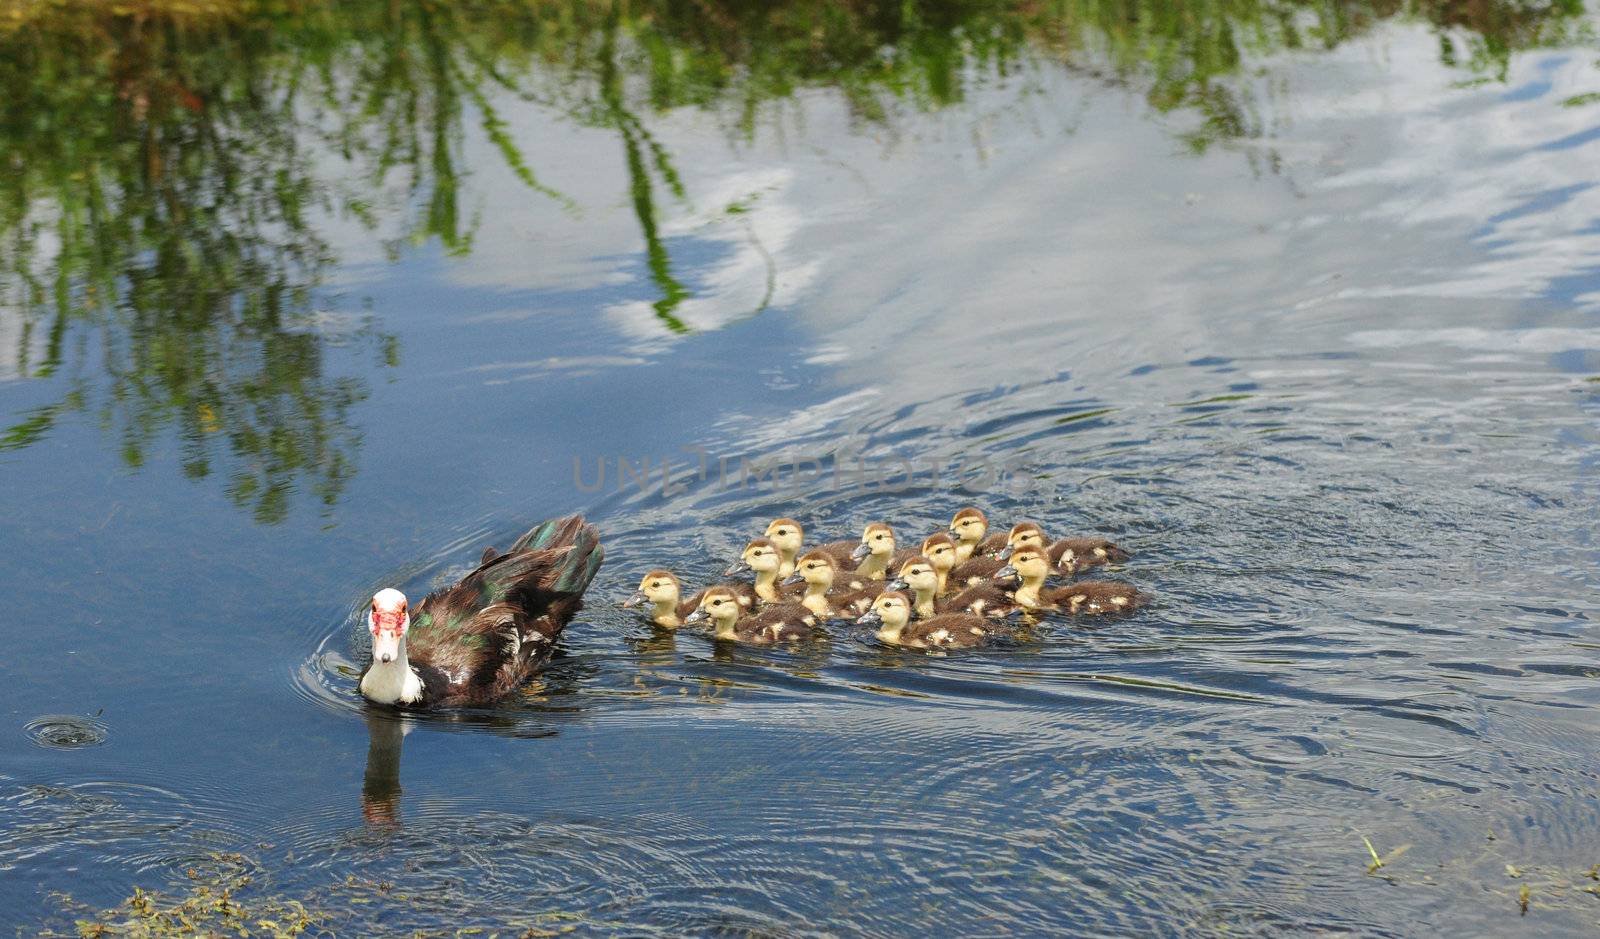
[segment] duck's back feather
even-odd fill
[[[483,563],[455,585],[427,596],[416,608],[407,637],[408,654],[414,669],[425,684],[424,704],[438,706],[490,703],[517,688],[548,658],[561,631],[582,607],[582,594],[604,559],[597,532],[578,515],[545,522],[529,531],[502,555],[484,551]]]

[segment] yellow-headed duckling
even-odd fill
[[[928,558],[919,556],[902,565],[895,579],[888,584],[887,590],[910,591],[913,598],[913,612],[918,619],[926,619],[941,613],[966,613],[995,618],[1007,616],[1019,609],[1007,590],[996,583],[981,584],[967,589],[946,600],[937,600],[938,579],[933,564]]]
[[[804,549],[804,528],[796,521],[789,518],[779,518],[771,522],[766,528],[765,537],[778,547],[780,554],[779,576],[786,577],[793,573],[799,555]],[[852,552],[857,546],[855,541],[836,541],[814,548],[829,553],[840,567],[849,567]]]
[[[883,588],[883,582],[862,578],[852,572],[841,573],[833,557],[824,550],[812,550],[799,559],[795,572],[779,586],[790,586],[805,583],[805,591],[800,603],[817,615],[826,618],[854,618],[869,608],[871,601]]]
[[[1084,581],[1056,588],[1043,588],[1044,583],[1052,569],[1046,555],[1040,549],[1026,548],[1014,552],[1007,569],[1003,569],[1000,575],[1015,574],[1022,582],[1013,595],[1017,603],[1029,611],[1061,610],[1075,614],[1102,614],[1128,612],[1148,603],[1148,597],[1129,584],[1111,581]]]
[[[948,533],[956,542],[956,564],[964,563],[976,555],[990,554],[1001,550],[1005,545],[1005,535],[987,535],[989,524],[986,514],[974,507],[966,507],[957,512],[952,519]]]
[[[709,621],[713,628],[713,639],[761,645],[809,639],[818,633],[816,614],[797,603],[772,604],[757,612],[746,614],[735,593],[727,588],[715,587],[706,591],[697,610],[688,616],[684,622],[691,624]]]
[[[908,562],[919,557],[925,558],[932,563],[939,582],[938,592],[942,595],[948,588],[947,579],[952,568],[956,566],[955,556],[956,546],[954,539],[944,532],[939,532],[924,539],[920,545],[901,549],[896,551],[889,565],[888,572],[891,579]]]
[[[627,609],[646,602],[650,603],[650,621],[664,629],[677,629],[699,605],[706,590],[699,591],[686,600],[680,600],[681,583],[675,575],[664,569],[656,569],[645,574],[637,591],[621,604]],[[757,598],[753,587],[743,584],[728,584],[723,586],[734,592],[739,602],[747,609],[755,605]]]
[[[858,561],[854,572],[858,575],[874,580],[885,580],[895,551],[895,538],[891,526],[881,522],[874,522],[865,526],[861,540],[852,553],[852,559]]]
[[[992,624],[980,616],[964,613],[947,613],[912,621],[912,602],[903,592],[886,590],[875,599],[871,609],[857,620],[861,625],[878,625],[876,635],[879,640],[888,644],[921,649],[969,648],[986,641],[994,630]]]
[[[773,542],[765,538],[757,538],[748,543],[741,553],[740,559],[728,567],[723,575],[732,576],[750,570],[755,574],[754,591],[761,602],[770,603],[785,599],[791,599],[800,592],[797,588],[791,589],[781,588],[778,583],[781,560],[780,551]]]

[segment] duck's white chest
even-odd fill
[[[360,692],[368,699],[379,704],[410,704],[418,702],[422,698],[423,685],[421,679],[406,663],[398,661],[386,664],[375,664],[363,677],[360,684]]]

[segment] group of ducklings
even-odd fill
[[[948,528],[925,537],[916,548],[898,549],[892,527],[880,521],[867,524],[859,541],[836,541],[805,550],[803,526],[788,517],[772,521],[762,537],[750,541],[724,576],[753,572],[753,583],[733,582],[711,586],[683,600],[681,581],[667,569],[648,572],[624,607],[650,603],[650,621],[665,629],[709,622],[716,640],[762,645],[807,639],[820,632],[826,622],[850,621],[877,628],[876,637],[887,644],[922,649],[968,648],[986,642],[999,628],[997,621],[1014,615],[1060,611],[1081,616],[1131,612],[1149,599],[1128,583],[1103,580],[1076,580],[1062,586],[1045,586],[1052,575],[1074,576],[1091,568],[1126,560],[1129,553],[1102,537],[1076,537],[1050,541],[1038,524],[1024,520],[1004,534],[990,534],[988,517],[980,510],[970,506],[955,513]]]

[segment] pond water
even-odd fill
[[[1323,5],[1097,4],[459,4],[25,6],[0,19],[4,207],[0,209],[0,578],[8,603],[0,668],[0,919],[23,935],[137,914],[136,886],[175,904],[222,883],[262,917],[301,902],[325,931],[353,935],[453,932],[790,935],[1591,933],[1600,921],[1600,724],[1600,485],[1600,41],[1580,5]],[[838,539],[879,518],[920,533],[969,504],[1057,531],[1103,532],[1135,553],[1117,574],[1156,595],[1155,606],[1115,622],[1049,621],[989,650],[940,658],[888,650],[849,630],[797,650],[716,649],[699,635],[660,635],[618,604],[655,565],[707,582],[778,514]],[[540,519],[577,510],[599,525],[608,557],[550,669],[520,697],[488,711],[395,720],[364,708],[353,687],[365,653],[356,611],[379,585],[424,592]]]

